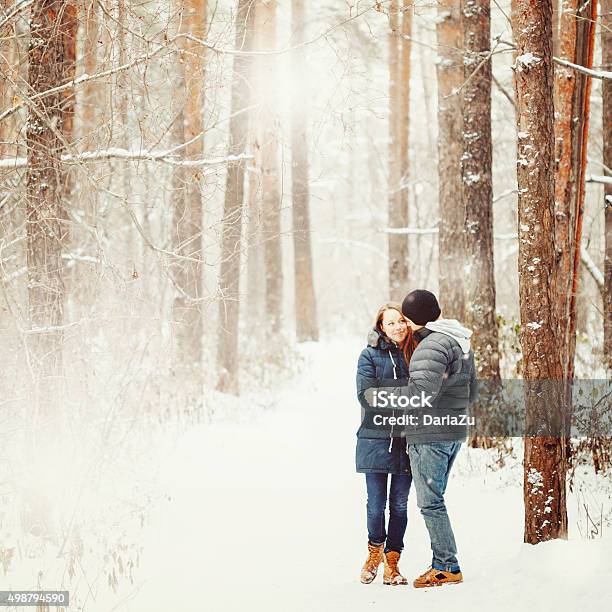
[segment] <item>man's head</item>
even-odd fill
[[[402,311],[412,329],[417,330],[426,325],[426,323],[437,320],[441,316],[441,311],[436,296],[428,290],[418,289],[409,293],[404,299],[402,305]]]

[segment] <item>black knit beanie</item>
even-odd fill
[[[441,312],[436,296],[432,293],[426,290],[417,289],[411,292],[404,299],[402,305],[402,311],[405,316],[417,325],[424,325],[430,321],[434,321],[440,316]]]

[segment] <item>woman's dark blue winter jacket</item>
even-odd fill
[[[408,376],[408,366],[405,361],[400,347],[392,342],[378,330],[374,328],[368,336],[368,345],[361,353],[359,357],[356,376],[357,396],[362,407],[369,408],[364,396],[368,388],[406,383]],[[391,437],[388,430],[365,429],[363,421],[364,412],[362,409],[362,424],[357,432],[356,463],[357,472],[366,473],[410,474],[410,467],[406,447],[405,437]],[[403,435],[398,430],[394,435]]]

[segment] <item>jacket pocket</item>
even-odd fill
[[[389,451],[390,438],[377,439],[369,438],[360,438],[357,440],[356,455],[356,464],[357,470],[372,470],[390,472],[394,470],[393,460],[394,454]],[[399,465],[395,467],[399,472]]]

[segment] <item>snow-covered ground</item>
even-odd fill
[[[579,472],[575,489],[569,496],[570,539],[533,546],[522,544],[522,474],[519,460],[495,472],[485,468],[491,457],[484,451],[462,449],[449,484],[447,501],[455,531],[465,581],[462,585],[420,590],[383,586],[381,574],[372,585],[361,585],[357,577],[366,552],[364,476],[354,473],[354,443],[360,413],[354,397],[354,371],[360,343],[336,341],[323,346],[309,345],[302,347],[310,362],[298,378],[277,394],[263,416],[242,401],[245,413],[238,423],[202,424],[182,436],[174,452],[163,458],[159,486],[166,494],[153,511],[134,587],[123,590],[122,601],[111,609],[124,612],[198,611],[227,612],[234,610],[288,611],[400,609],[437,610],[512,610],[565,611],[607,609],[612,597],[612,530],[603,529],[603,537],[587,539],[577,526],[587,518],[582,505],[586,501],[592,515],[611,512],[610,482]],[[427,568],[430,558],[428,537],[412,491],[409,507],[409,526],[400,568],[410,580]]]

